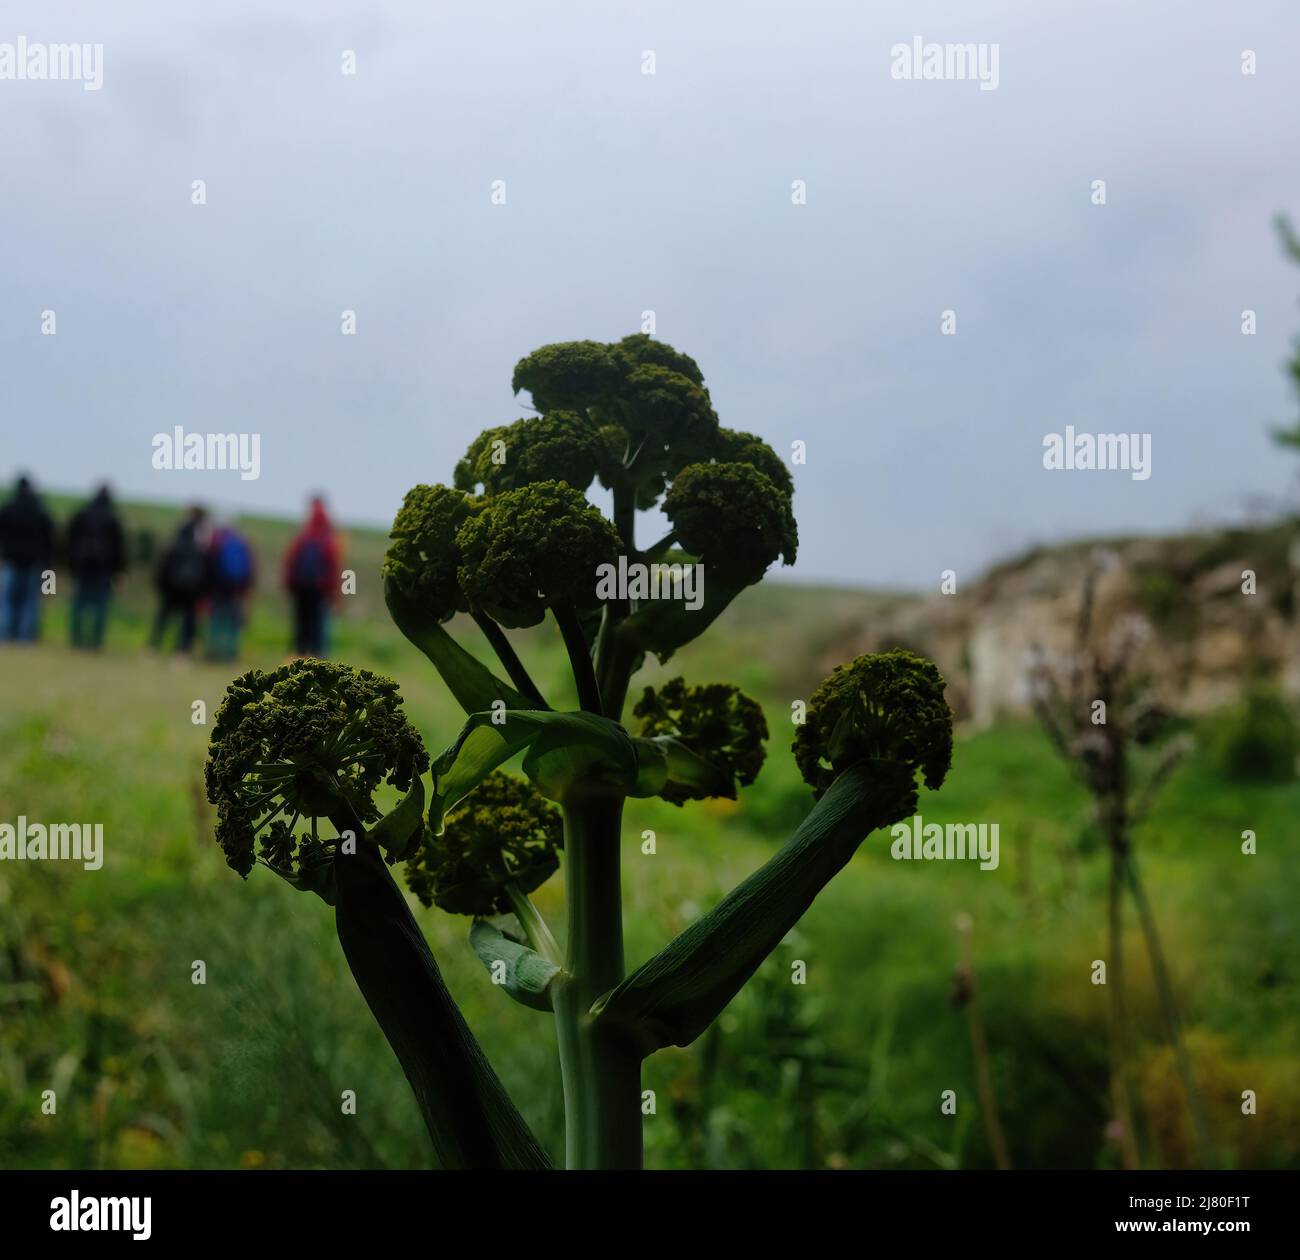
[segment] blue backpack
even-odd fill
[[[218,579],[223,585],[233,588],[241,588],[247,585],[251,577],[252,569],[252,559],[248,545],[240,535],[232,531],[225,534],[220,541],[216,556],[216,571]]]

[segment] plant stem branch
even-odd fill
[[[630,645],[626,637],[614,632],[602,671],[599,675],[599,684],[605,715],[615,721],[621,721],[626,697],[637,656],[636,649]]]
[[[636,489],[629,479],[620,479],[613,490],[613,522],[619,534],[629,558],[636,556],[635,537]]]
[[[660,560],[665,553],[672,547],[677,540],[676,530],[670,530],[667,534],[645,551],[643,556],[648,560],[655,561]]]
[[[603,713],[615,721],[619,721],[633,662],[618,634],[619,625],[631,614],[631,603],[626,600],[611,600],[606,603],[596,645],[596,676],[603,703]],[[630,478],[615,485],[613,496],[613,514],[615,526],[629,560],[637,558],[635,543],[636,489]]]
[[[610,655],[615,643],[618,621],[614,602],[607,602],[603,607],[600,625],[596,637],[594,656],[594,666],[598,683],[603,699],[607,696],[606,683]]]
[[[499,624],[476,608],[471,615],[482,631],[518,691],[544,709],[549,707]]]
[[[579,622],[576,610],[571,604],[558,602],[552,606],[552,612],[563,639],[577,687],[580,707],[584,710],[597,714],[602,712],[601,696],[592,659]]]

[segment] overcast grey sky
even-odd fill
[[[1270,220],[1283,209],[1300,216],[1300,6],[1292,0],[1049,3],[683,2],[182,2],[5,0],[0,41],[103,43],[103,85],[0,80],[0,476],[27,468],[46,486],[81,489],[105,474],[125,496],[207,500],[278,515],[323,487],[343,519],[386,523],[410,483],[443,480],[479,429],[524,414],[508,388],[514,361],[545,341],[625,336],[653,309],[659,336],[698,358],[724,424],[761,433],[782,452],[804,440],[808,463],[795,469],[802,548],[794,577],[936,589],[943,568],[967,573],[1031,543],[1084,534],[1174,528],[1233,516],[1252,495],[1281,496],[1294,480],[1296,462],[1273,451],[1266,430],[1295,414],[1282,366],[1300,322],[1300,271],[1283,260]],[[262,476],[153,470],[151,438],[173,427],[261,434]],[[1065,427],[1152,434],[1152,476],[1044,470],[1042,437]],[[998,44],[998,89],[967,81],[899,81],[891,76],[891,47],[914,39]],[[357,336],[340,335],[343,310],[357,312]],[[940,335],[942,311],[957,312],[957,335]],[[1257,311],[1257,335],[1240,334],[1244,309]],[[56,311],[57,335],[41,335],[42,311]],[[206,180],[207,205],[191,204],[193,180]],[[793,180],[806,180],[807,205],[792,205]],[[506,181],[506,205],[491,204],[492,181]],[[343,50],[356,50],[356,76],[342,74]],[[1244,49],[1256,51],[1257,74],[1242,75]],[[1106,180],[1106,205],[1091,203],[1095,179]]]

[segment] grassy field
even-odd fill
[[[0,820],[102,821],[107,856],[95,873],[64,863],[0,865],[0,1167],[425,1167],[432,1152],[405,1082],[342,962],[329,908],[257,870],[245,884],[223,865],[200,784],[208,727],[191,720],[196,699],[212,714],[233,669],[145,652],[149,589],[143,569],[133,575],[101,657],[63,648],[66,590],[47,602],[47,642],[34,648],[0,647]],[[978,1106],[966,1012],[952,1002],[958,914],[973,916],[977,990],[1004,1128],[1017,1166],[1107,1167],[1105,990],[1090,983],[1091,961],[1105,955],[1104,858],[1088,844],[1086,803],[1035,729],[1011,725],[960,740],[949,783],[920,802],[925,820],[999,823],[1001,866],[892,861],[887,833],[876,833],[713,1029],[692,1048],[656,1055],[645,1071],[658,1108],[645,1122],[648,1164],[663,1167],[971,1167],[993,1162]],[[1300,787],[1245,788],[1221,780],[1200,752],[1173,779],[1138,842],[1222,1162],[1241,1167],[1300,1165],[1300,944],[1295,829]],[[661,802],[629,801],[624,875],[629,960],[639,962],[764,859],[810,804],[790,758],[789,706],[817,681],[813,660],[879,602],[866,594],[772,585],[748,593],[708,638],[671,663],[691,681],[732,678],[762,698],[774,733],[764,774],[742,800],[676,809]],[[469,921],[418,910],[451,989],[519,1105],[553,1154],[563,1146],[557,1069],[551,1022],[498,994],[464,942]],[[461,722],[429,665],[386,622],[375,577],[383,539],[356,532],[348,549],[360,583],[336,629],[335,656],[394,675],[430,748],[450,743]],[[1193,1161],[1188,1126],[1136,924],[1129,933],[1144,1162],[1155,1166]],[[287,636],[282,599],[267,584],[254,605],[246,663],[277,664]],[[553,704],[562,696],[560,655],[518,642]],[[163,536],[170,514],[133,508],[132,533]],[[540,910],[559,927],[563,888],[559,876],[536,894]],[[264,558],[284,546],[283,524],[251,523]],[[1240,855],[1240,832],[1257,832],[1259,856]],[[654,828],[658,853],[644,857],[634,839]],[[957,1115],[940,1114],[943,1090],[957,1091]],[[340,1093],[356,1091],[357,1115],[341,1114]],[[1258,1115],[1240,1113],[1245,1089],[1257,1093]],[[793,962],[806,963],[807,984],[791,984]],[[57,1112],[42,1114],[44,1090],[55,1090]],[[206,984],[191,983],[195,960],[205,963]]]

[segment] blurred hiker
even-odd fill
[[[41,574],[52,565],[54,534],[53,520],[36,494],[28,478],[19,477],[11,500],[0,509],[0,558],[4,571],[0,586],[0,641],[32,642],[38,638]]]
[[[196,506],[190,508],[172,541],[163,554],[157,567],[155,579],[160,601],[150,640],[151,646],[160,649],[173,619],[178,623],[176,646],[181,653],[189,652],[194,644],[197,628],[197,607],[206,590],[208,574],[207,556],[201,535],[205,514],[202,508]]]
[[[208,657],[213,660],[231,661],[238,656],[243,625],[245,599],[254,582],[254,561],[251,546],[243,534],[231,522],[221,521],[214,528],[208,545],[208,572],[207,587],[210,597],[210,608],[208,628]]]
[[[102,648],[114,580],[126,569],[126,552],[124,531],[107,486],[102,486],[90,501],[75,513],[68,527],[67,552],[74,583],[70,623],[71,646],[93,650]]]
[[[323,502],[319,497],[311,501],[307,522],[291,544],[284,563],[284,583],[293,600],[294,624],[294,650],[298,656],[324,657],[327,651],[326,638],[328,612],[334,593],[338,591],[341,569],[341,547]]]

